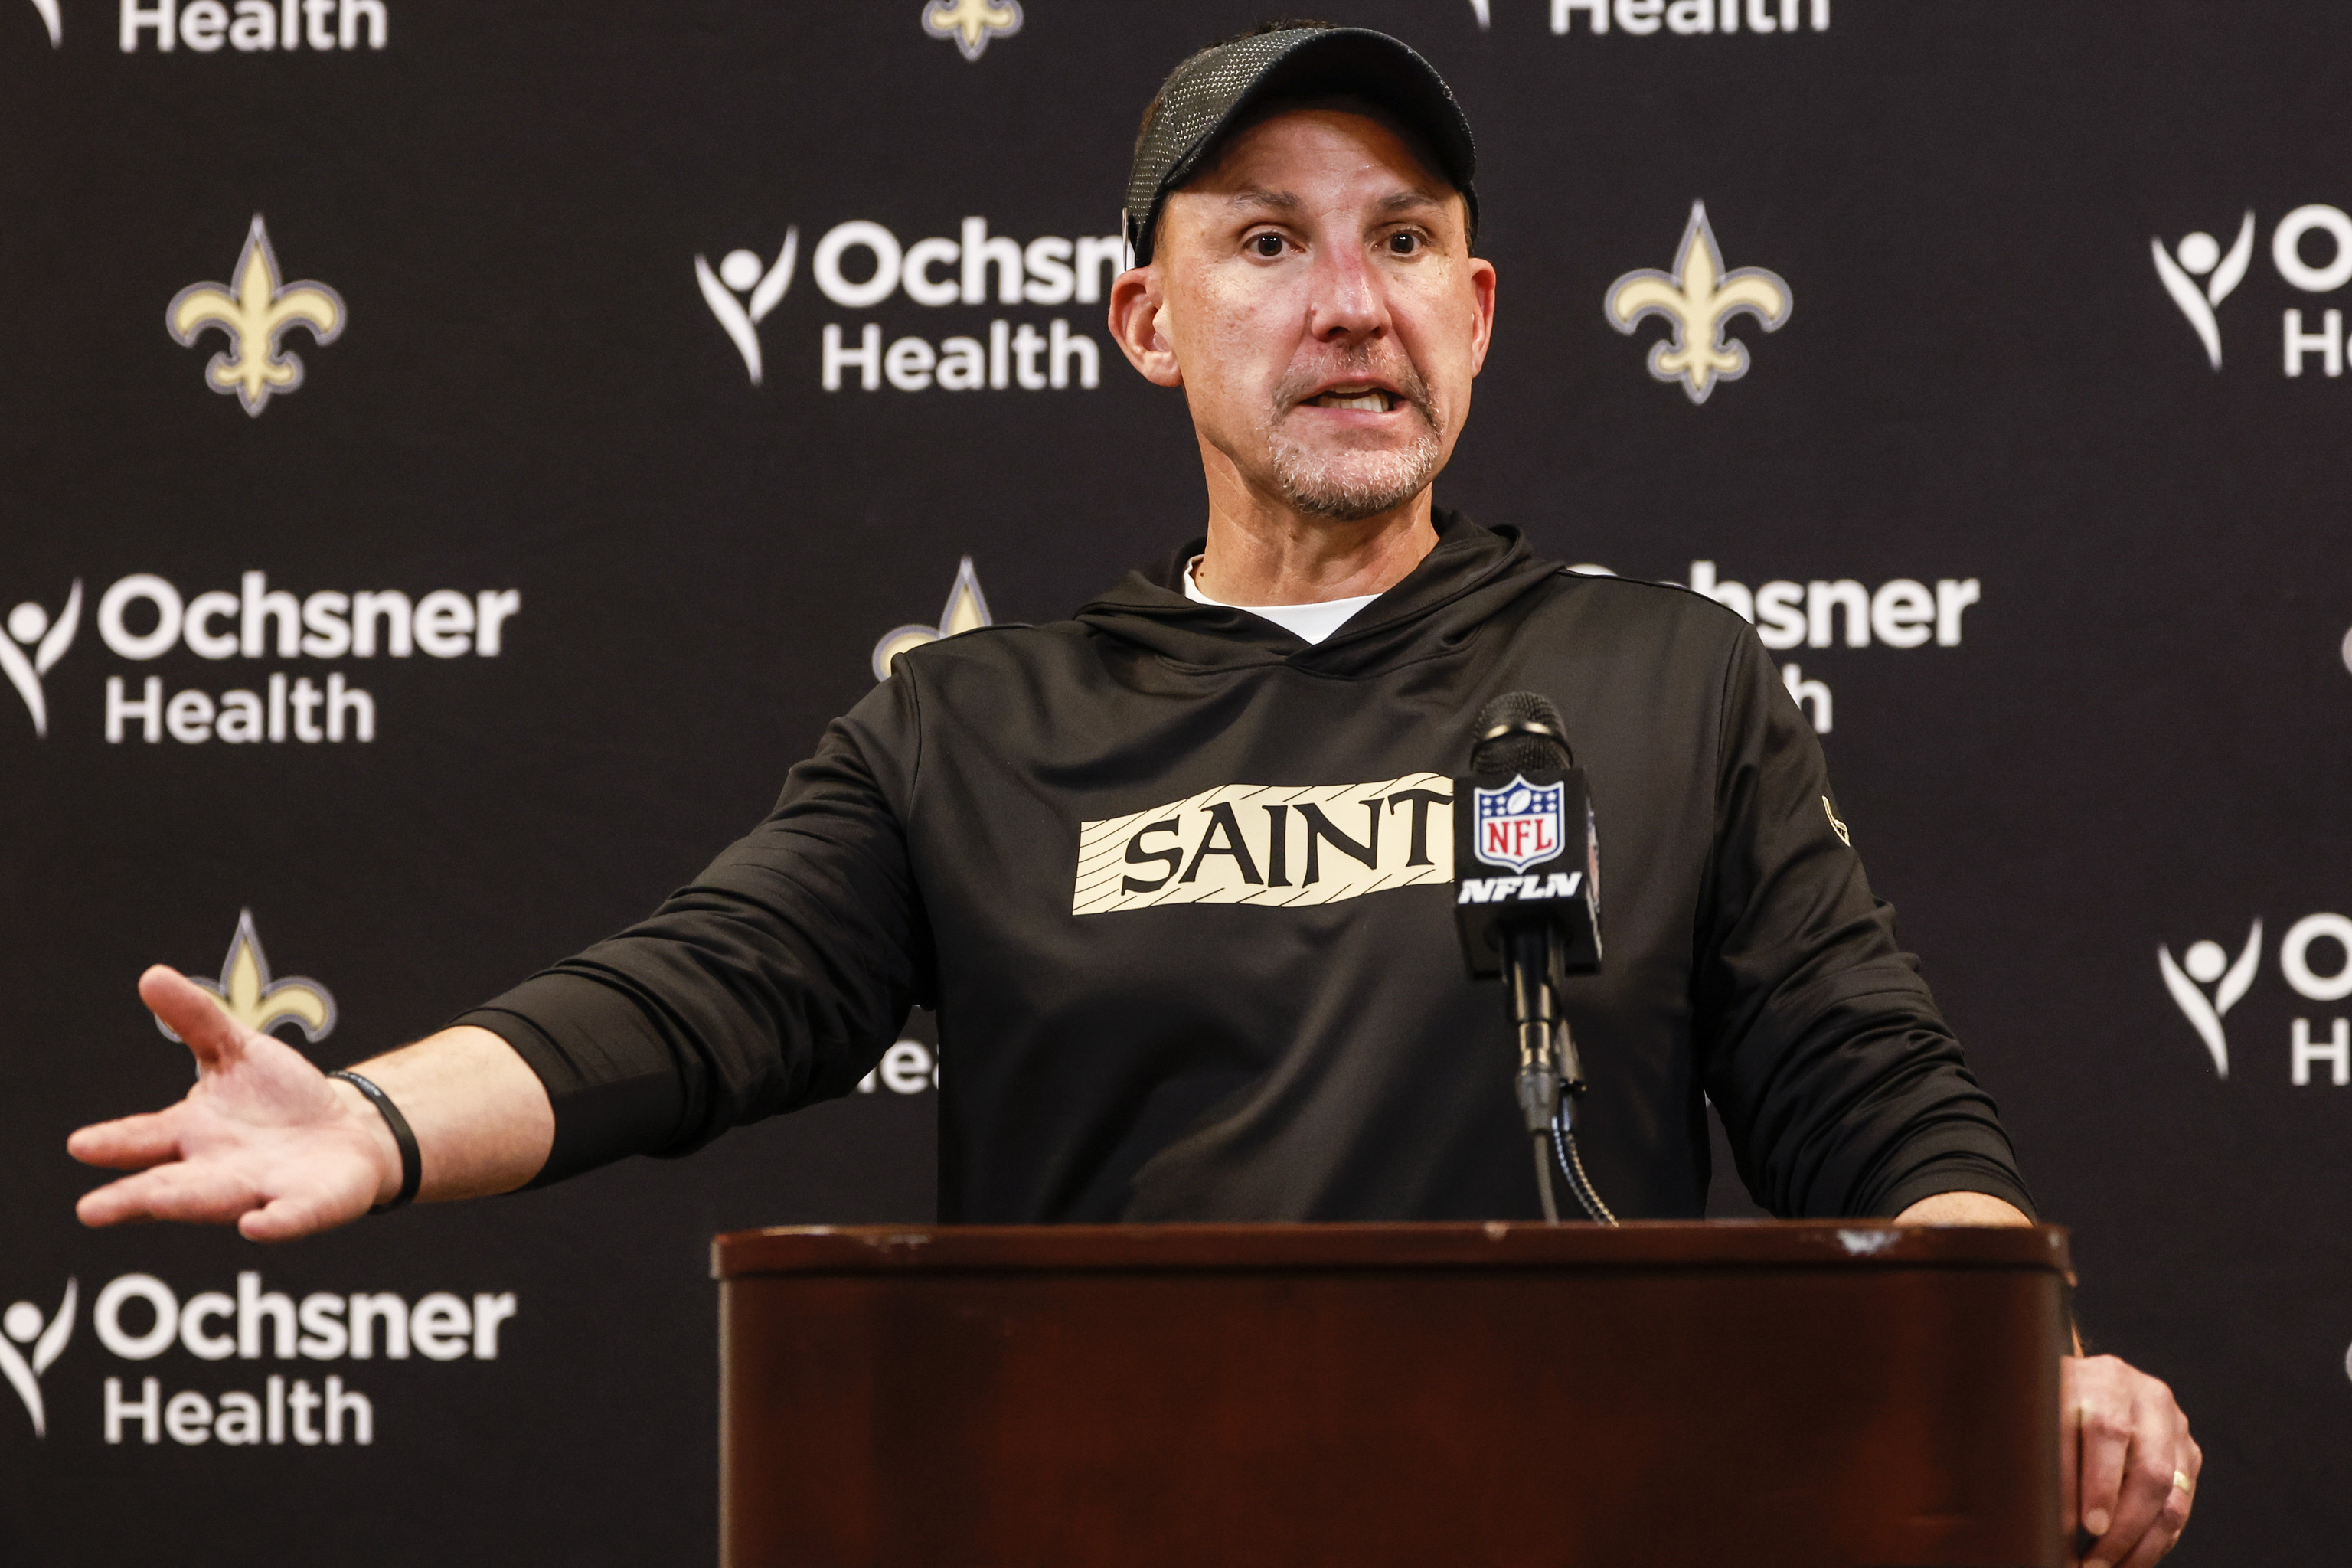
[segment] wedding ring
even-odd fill
[[[2187,1494],[2193,1491],[2193,1483],[2185,1472],[2176,1468],[2172,1479],[2173,1489]]]

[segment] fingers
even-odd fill
[[[145,971],[139,983],[139,994],[147,1006],[186,1044],[197,1060],[200,1075],[229,1066],[243,1050],[245,1031],[226,1014],[211,994],[170,967],[158,964]]]
[[[2172,1550],[2187,1522],[2193,1499],[2193,1480],[2190,1487],[2169,1486],[2168,1497],[2152,1527],[2144,1533],[2136,1548],[2123,1561],[2119,1568],[2151,1568]],[[2184,1467],[2179,1479],[2191,1480]]]
[[[236,1173],[175,1163],[107,1184],[83,1196],[77,1205],[77,1215],[85,1225],[97,1227],[137,1221],[155,1220],[220,1224],[234,1222],[260,1201],[250,1182]]]
[[[2113,1528],[2122,1499],[2124,1479],[2132,1440],[2127,1407],[2123,1406],[2111,1384],[2104,1379],[2091,1383],[2079,1393],[2079,1517],[2083,1529],[2104,1542]],[[2085,1561],[2099,1560],[2095,1545]]]
[[[2202,1450],[2190,1435],[2186,1415],[2177,1412],[2179,1434],[2175,1450],[2177,1467],[2173,1484],[2157,1521],[2132,1556],[2126,1560],[2126,1568],[2147,1568],[2174,1549],[2192,1510],[2202,1468]]]
[[[2078,1495],[2082,1528],[2097,1538],[2082,1557],[2086,1568],[2147,1568],[2171,1549],[2188,1518],[2201,1456],[2189,1434],[2188,1423],[2168,1386],[2112,1357],[2069,1363],[2066,1383],[2079,1432]]]
[[[291,1190],[273,1191],[255,1175],[253,1167],[242,1162],[174,1162],[108,1184],[82,1196],[76,1212],[84,1224],[94,1227],[143,1221],[236,1225],[246,1238],[261,1243],[290,1240],[348,1223],[366,1214],[373,1196],[373,1184],[364,1163],[355,1159],[302,1174]]]
[[[121,1183],[115,1183],[85,1194],[76,1204],[77,1219],[88,1227],[98,1228],[142,1221],[150,1217],[134,1197],[120,1193]]]
[[[81,1128],[70,1135],[66,1147],[72,1157],[84,1163],[110,1169],[145,1169],[179,1156],[179,1140],[169,1112],[138,1115]]]
[[[2175,1489],[2174,1445],[2168,1440],[2149,1441],[2154,1434],[2137,1433],[2125,1465],[2117,1504],[2111,1524],[2087,1554],[2086,1561],[2116,1565],[2137,1554],[2142,1545],[2166,1546],[2170,1536],[2153,1531]]]
[[[368,1206],[364,1199],[355,1204],[321,1194],[299,1198],[280,1197],[244,1214],[237,1221],[238,1232],[247,1239],[259,1244],[290,1241],[346,1224],[364,1215]]]
[[[244,1032],[205,992],[168,966],[155,965],[143,973],[138,993],[150,1010],[186,1043],[199,1064],[200,1076],[229,1066],[244,1050]],[[113,1169],[144,1169],[181,1156],[177,1121],[167,1112],[129,1117],[81,1128],[68,1136],[68,1152],[81,1163]]]
[[[306,1224],[302,1206],[281,1199],[246,1213],[237,1220],[237,1230],[245,1239],[258,1243],[272,1243],[296,1239],[323,1226]]]

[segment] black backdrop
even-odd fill
[[[149,961],[215,974],[247,909],[276,979],[307,975],[338,1005],[315,1056],[340,1064],[416,1034],[644,910],[760,813],[826,720],[868,689],[877,639],[933,620],[966,554],[997,618],[1048,619],[1199,526],[1200,485],[1181,405],[1132,376],[1040,238],[1110,236],[1134,116],[1176,57],[1260,13],[1245,3],[966,5],[977,52],[926,29],[924,4],[315,3],[299,50],[254,47],[277,8],[185,4],[124,36],[123,0],[0,2],[0,605],[12,689],[0,692],[1,1301],[0,1556],[46,1563],[491,1561],[700,1562],[714,1553],[714,1328],[706,1237],[751,1223],[925,1217],[933,1100],[915,1047],[869,1092],[737,1135],[685,1165],[637,1161],[541,1194],[398,1216],[278,1251],[210,1233],[80,1231],[67,1129],[181,1093],[188,1069],[131,993]],[[1698,4],[1552,6],[1544,0],[1324,0],[1326,13],[1404,34],[1448,73],[1483,136],[1486,250],[1502,271],[1501,335],[1442,498],[1568,559],[1653,577],[1821,585],[1823,637],[1777,652],[1826,732],[1848,822],[2008,1118],[2045,1213],[2076,1227],[2089,1332],[2178,1387],[2210,1459],[2188,1561],[2247,1563],[2341,1551],[2352,1406],[2346,1086],[2336,1067],[2347,866],[2347,410],[2336,244],[2352,193],[2341,108],[2352,16],[2331,5]],[[1625,271],[1666,268],[1698,199],[1731,266],[1771,268],[1796,300],[1780,331],[1738,319],[1753,368],[1696,405],[1606,321],[1602,296]],[[288,282],[325,284],[348,330],[285,334],[308,378],[248,412],[205,379],[224,330],[180,346],[163,318],[183,289],[231,277],[256,213]],[[845,304],[877,258],[856,247],[821,279],[821,241],[848,221],[961,242],[971,216],[1031,247],[1029,299]],[[1003,389],[824,387],[824,328],[987,345],[1003,321]],[[267,593],[400,592],[421,607],[413,652],[279,651]],[[399,1296],[414,1353],[271,1355],[278,1328],[253,1297]],[[1977,583],[1954,641],[1853,647],[1835,584]],[[281,741],[230,742],[199,702],[118,719],[152,678],[225,713],[282,681]],[[1095,339],[1100,384],[1024,387],[1013,332]],[[155,591],[104,626],[108,591],[142,574],[215,609],[160,654]],[[367,1398],[373,1440],[305,1443],[326,1378]],[[331,742],[294,681],[365,689]],[[496,654],[465,633],[484,595],[513,592]],[[180,1307],[180,1338],[142,1360],[158,1296],[142,1275]],[[791,284],[755,326],[748,318],[790,234]],[[461,1327],[511,1292],[491,1360]],[[760,385],[721,315],[761,344]]]

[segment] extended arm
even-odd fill
[[[904,678],[886,682],[793,771],[774,812],[645,922],[525,983],[453,1027],[361,1066],[410,1123],[422,1152],[422,1199],[456,1199],[507,1192],[636,1153],[681,1153],[743,1121],[851,1089],[888,1045],[916,994],[924,937],[895,800],[906,792],[896,758],[913,755],[913,700]],[[78,1213],[93,1226],[145,1218],[236,1225],[250,1240],[285,1240],[350,1222],[400,1190],[400,1154],[383,1116],[355,1087],[327,1077],[289,1045],[235,1024],[199,986],[160,966],[142,977],[141,996],[194,1053],[200,1081],[177,1106],[78,1131],[68,1151],[89,1163],[140,1173],[86,1194]]]
[[[287,1240],[348,1223],[396,1194],[403,1178],[399,1153],[383,1117],[356,1088],[326,1076],[292,1047],[232,1021],[207,994],[171,969],[158,966],[140,980],[141,998],[186,1042],[196,1061],[198,1081],[181,1102],[163,1111],[84,1127],[68,1141],[70,1153],[88,1163],[138,1173],[87,1194],[77,1206],[84,1224],[104,1226],[142,1219],[233,1224],[252,1241]],[[422,1161],[421,1200],[464,1198],[514,1190],[536,1175],[552,1145],[553,1118],[541,1081],[504,1040],[484,1029],[448,1029],[361,1068],[396,1103],[416,1136]]]

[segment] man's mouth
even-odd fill
[[[1379,387],[1349,388],[1341,387],[1328,390],[1307,400],[1308,405],[1376,413],[1386,413],[1395,407],[1399,400],[1395,395]]]

